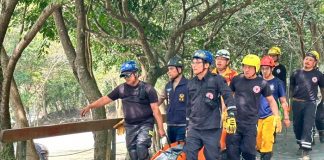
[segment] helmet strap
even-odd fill
[[[196,75],[198,75],[204,73],[202,72],[206,72],[204,71],[209,69],[204,67],[204,66],[206,66],[204,65],[208,63],[209,64],[208,62],[204,61],[203,62],[203,70]]]
[[[171,81],[173,81],[179,77],[182,73],[180,72],[179,71],[178,67],[176,67],[177,73],[178,73],[176,77],[171,79],[173,80]]]
[[[257,75],[256,68],[257,67],[253,67],[255,68],[255,73],[249,77],[246,78],[249,79],[253,79],[251,78]]]

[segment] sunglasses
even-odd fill
[[[124,73],[123,73],[119,76],[122,78],[128,78],[134,73],[130,72],[126,72]]]

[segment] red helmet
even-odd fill
[[[261,66],[267,66],[274,67],[275,65],[275,63],[272,57],[267,55],[265,56],[261,59]]]

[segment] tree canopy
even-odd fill
[[[0,130],[11,128],[11,119],[18,119],[18,110],[26,112],[25,122],[21,122],[23,127],[30,126],[32,117],[45,117],[48,113],[78,108],[87,104],[106,94],[118,84],[123,82],[118,76],[120,66],[124,61],[132,59],[139,63],[141,67],[142,79],[162,89],[167,79],[165,75],[167,69],[166,65],[170,58],[177,54],[185,60],[185,74],[190,76],[190,65],[191,57],[195,50],[206,49],[214,53],[220,49],[228,49],[231,54],[231,64],[235,69],[240,70],[241,60],[244,55],[251,53],[261,56],[267,53],[268,49],[273,46],[277,46],[281,48],[283,54],[280,59],[290,72],[301,66],[301,61],[305,53],[311,50],[317,50],[321,55],[320,62],[324,62],[324,0],[275,0],[271,1],[265,0],[207,0],[203,1],[193,0],[170,1],[162,0],[45,0],[0,0],[0,11],[1,87]],[[95,159],[107,159],[111,156],[107,147],[110,143],[112,132],[108,131],[96,132],[96,145]],[[14,159],[13,145],[0,143],[0,159]],[[94,119],[106,118],[106,113],[104,108],[96,110],[93,114]],[[324,65],[320,63],[320,69],[323,71]]]

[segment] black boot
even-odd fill
[[[262,152],[261,155],[260,159],[261,158],[260,160],[271,160],[272,154],[272,152]]]
[[[311,151],[307,149],[304,149],[302,152],[302,158],[301,156],[302,160],[311,160],[309,152]]]
[[[319,131],[319,135],[320,143],[324,143],[324,131]]]

